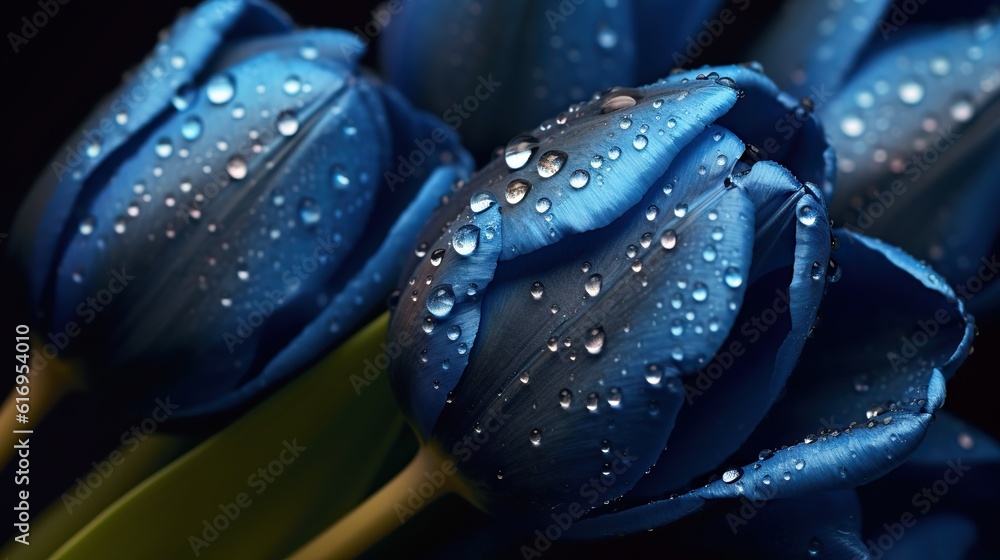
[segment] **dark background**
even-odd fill
[[[119,84],[123,72],[135,65],[151,50],[159,31],[172,23],[181,8],[195,5],[193,1],[140,2],[121,0],[71,0],[15,54],[7,38],[7,32],[20,33],[22,16],[29,17],[40,9],[35,0],[6,0],[0,8],[0,29],[4,34],[2,53],[4,177],[0,197],[0,233],[9,233],[11,220],[26,192],[52,156],[100,98]],[[995,375],[1000,355],[1000,319],[981,316],[975,352],[949,384],[946,409],[996,436],[1000,436],[1000,420],[990,377]],[[279,2],[298,24],[308,27],[360,28],[371,20],[372,0],[346,2],[283,0]],[[759,30],[760,23],[774,13],[776,1],[754,3],[746,16],[732,25],[725,40],[714,44],[697,63],[733,62],[734,45]],[[74,418],[80,437],[101,432],[101,425],[115,426],[113,411],[95,410],[95,401],[78,397],[69,402],[59,416]],[[2,272],[2,331],[12,334],[15,325],[28,319],[20,307],[24,302],[6,265]],[[74,457],[70,450],[61,460],[84,471],[92,457]],[[0,379],[0,388],[5,394],[13,378],[6,375]],[[108,449],[113,448],[119,431],[109,430]],[[375,64],[371,49],[362,62],[369,67]],[[0,240],[0,251],[5,250],[11,239]],[[0,504],[12,503],[6,492],[0,499]],[[51,499],[63,489],[53,487]],[[41,503],[33,504],[34,511],[41,511]],[[47,467],[38,463],[40,473]],[[377,48],[377,39],[369,48]]]

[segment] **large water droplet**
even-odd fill
[[[727,469],[722,475],[722,481],[727,484],[731,484],[736,482],[740,480],[743,476],[744,472],[742,468],[738,466],[734,466]]]
[[[586,408],[590,411],[596,411],[598,407],[599,400],[599,396],[596,392],[592,392],[587,395],[586,400]]]
[[[519,169],[525,166],[538,146],[538,139],[532,136],[518,136],[511,140],[507,145],[505,151],[505,161],[508,167],[513,170]]]
[[[640,150],[644,149],[648,144],[648,138],[644,135],[639,134],[633,140],[633,145],[635,149]]]
[[[544,178],[548,178],[553,176],[559,172],[567,161],[568,155],[564,152],[556,150],[551,150],[542,154],[537,163],[537,170],[539,175]]]
[[[539,281],[532,282],[530,289],[530,294],[533,300],[539,300],[543,297],[544,293],[544,287],[543,283]]]
[[[743,278],[739,271],[735,268],[731,267],[725,270],[724,276],[724,280],[727,285],[732,288],[737,288],[741,286],[743,282]]]
[[[302,83],[300,79],[296,76],[289,76],[285,81],[282,86],[284,92],[289,95],[297,95],[301,91],[302,87]]]
[[[295,134],[299,128],[299,122],[294,111],[284,111],[279,114],[277,121],[277,128],[280,134],[287,137]]]
[[[595,355],[600,353],[603,349],[606,338],[606,335],[602,327],[596,327],[589,330],[585,342],[585,347],[590,354]]]
[[[579,169],[574,171],[571,175],[569,180],[571,187],[578,189],[585,187],[588,183],[590,178],[589,172],[585,170]]]
[[[450,313],[455,304],[456,299],[451,285],[446,284],[435,287],[431,291],[426,302],[427,309],[436,317],[445,317]]]
[[[480,230],[477,226],[471,225],[464,225],[455,232],[452,238],[452,244],[456,252],[461,255],[466,256],[470,255],[476,250],[479,240]]]
[[[590,296],[595,297],[600,293],[602,285],[602,276],[599,274],[592,274],[585,284],[585,290]]]
[[[505,195],[507,202],[511,204],[517,204],[522,201],[531,190],[531,183],[523,179],[514,179],[507,185]]]
[[[565,388],[560,391],[559,396],[559,402],[560,406],[564,409],[568,408],[572,402],[572,393],[569,389]]]
[[[210,102],[217,105],[226,103],[232,99],[235,93],[235,84],[233,79],[229,75],[221,74],[213,77],[209,80],[206,86],[206,95]]]
[[[487,210],[495,205],[497,201],[493,193],[483,190],[474,194],[470,199],[470,209],[475,213],[480,213]]]
[[[540,445],[542,437],[542,433],[540,429],[536,428],[530,430],[529,439],[532,445],[536,446]]]
[[[248,172],[248,166],[246,161],[242,156],[234,155],[227,160],[226,169],[227,173],[235,180],[240,180],[245,178]]]
[[[197,116],[191,116],[185,120],[181,127],[181,136],[187,140],[192,141],[200,137],[203,127],[202,121]]]
[[[818,212],[810,206],[806,205],[800,208],[798,212],[798,219],[800,223],[807,226],[811,226],[816,223],[818,216]]]
[[[660,239],[661,244],[664,249],[670,250],[674,249],[677,245],[678,238],[676,232],[671,229],[667,229],[662,235]]]

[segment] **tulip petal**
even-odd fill
[[[57,274],[56,298],[65,314],[52,316],[54,321],[76,320],[77,304],[109,284],[109,272],[136,277],[73,343],[108,347],[108,370],[100,373],[112,390],[128,390],[132,384],[163,395],[166,390],[185,406],[199,405],[255,376],[262,364],[253,364],[261,347],[280,347],[301,329],[303,318],[315,315],[316,294],[348,254],[342,247],[354,245],[374,205],[374,190],[364,184],[378,175],[387,156],[381,144],[368,139],[386,135],[384,117],[372,118],[379,105],[364,100],[376,96],[363,80],[348,88],[349,74],[344,66],[265,53],[212,78],[184,112],[173,114],[150,135],[88,204],[78,206],[74,225],[93,219],[90,231],[74,231]],[[140,360],[160,366],[138,381],[133,365]],[[350,159],[331,160],[329,154],[351,154]],[[237,267],[214,265],[237,260]],[[161,295],[169,293],[171,301],[165,305]],[[260,88],[262,76],[273,77]]]
[[[995,18],[989,22],[951,27],[933,32],[911,33],[874,54],[847,86],[821,113],[831,125],[831,141],[838,151],[840,177],[831,212],[854,229],[892,242],[926,260],[958,287],[976,276],[982,259],[996,252],[999,227],[991,209],[1000,201],[995,185],[994,158],[1000,138],[1000,77],[995,70],[1000,64],[1000,35]],[[992,286],[988,293],[962,293],[978,309],[996,301],[1000,291]],[[887,81],[885,75],[899,75],[898,79]],[[890,118],[893,126],[879,125]]]
[[[821,122],[811,107],[824,105],[833,94],[831,90],[816,88],[809,92],[808,99],[800,99],[783,92],[754,64],[703,68],[673,75],[670,79],[693,80],[699,75],[711,72],[734,79],[742,94],[740,102],[717,120],[717,124],[727,127],[738,135],[744,142],[753,146],[755,151],[746,155],[752,160],[773,160],[792,172],[801,183],[809,182],[824,186],[824,191],[831,191],[835,172],[833,153],[826,141]]]
[[[539,504],[571,502],[580,483],[595,477],[607,484],[607,500],[622,494],[650,466],[663,447],[681,399],[680,377],[697,369],[699,362],[715,353],[729,330],[741,302],[752,253],[753,208],[745,190],[722,187],[745,146],[733,133],[713,125],[683,150],[663,177],[653,182],[643,200],[606,228],[584,234],[502,264],[483,301],[483,313],[490,323],[474,347],[472,360],[433,433],[444,449],[452,449],[472,437],[481,444],[473,428],[481,425],[489,431],[488,444],[478,447],[459,468],[466,477],[489,487],[490,509],[532,509],[535,504],[504,502],[508,497],[529,496]],[[500,426],[490,426],[493,418],[500,418]]]
[[[836,430],[780,450],[762,452],[758,461],[728,470],[725,477],[673,500],[663,500],[607,516],[612,517],[627,513],[619,524],[610,519],[601,524],[602,531],[635,531],[649,526],[641,522],[645,513],[660,519],[675,519],[679,508],[674,502],[693,504],[699,499],[740,498],[763,500],[801,496],[814,492],[849,488],[878,478],[905,461],[918,447],[944,398],[946,374],[953,372],[969,352],[974,326],[954,292],[926,267],[899,250],[878,241],[840,230],[841,249],[837,254],[845,269],[843,280],[829,287],[823,327],[805,355],[789,388],[787,400],[776,411],[788,406],[804,419],[831,412],[837,423]],[[900,337],[912,337],[930,321],[936,321],[937,336],[925,336],[916,356],[901,357]],[[867,389],[858,393],[853,375],[858,371],[867,371]],[[770,433],[781,433],[789,443],[790,422],[777,422]],[[846,332],[857,342],[849,352],[844,349]],[[872,314],[876,303],[891,312]],[[858,334],[860,317],[864,331]],[[848,372],[846,380],[838,372]],[[850,426],[846,420],[859,422]]]
[[[511,157],[496,160],[479,171],[469,183],[470,192],[488,190],[502,205],[506,219],[502,260],[508,260],[555,243],[564,237],[606,226],[639,201],[649,186],[664,174],[676,155],[710,124],[733,106],[737,98],[734,87],[712,80],[692,80],[686,83],[668,80],[638,89],[614,89],[570,114],[565,125],[552,124],[531,132],[543,140],[526,135],[521,143],[512,141]],[[455,216],[466,199],[455,198],[451,214]]]
[[[761,39],[752,49],[752,56],[762,62],[769,75],[774,77],[781,88],[800,96],[808,95],[811,87],[818,85],[832,91],[838,91],[851,72],[872,35],[884,25],[883,16],[892,0],[871,0],[862,2],[786,2],[777,17],[761,35]]]
[[[400,273],[402,263],[410,252],[410,241],[423,226],[424,217],[436,209],[442,196],[449,192],[453,183],[468,174],[466,169],[448,165],[437,170],[400,216],[387,222],[393,226],[377,249],[347,283],[332,291],[335,295],[329,305],[267,364],[259,375],[237,389],[203,407],[197,407],[178,411],[177,417],[196,417],[206,412],[225,409],[244,401],[311,363],[323,354],[316,349],[330,348],[350,333],[380,304]],[[365,380],[354,386],[358,392],[369,382]],[[347,267],[353,273],[356,267]]]
[[[34,239],[33,245],[24,244],[17,247],[18,258],[27,268],[32,306],[44,314],[52,304],[43,295],[51,292],[57,255],[79,224],[71,219],[74,208],[93,195],[122,160],[130,157],[135,147],[128,144],[131,139],[148,135],[159,120],[172,113],[171,101],[179,97],[184,85],[192,83],[229,37],[246,37],[289,30],[291,23],[286,15],[271,4],[260,0],[212,0],[201,4],[189,14],[178,19],[170,33],[153,51],[128,80],[106,98],[88,117],[36,183],[29,196],[14,228],[18,239]],[[67,224],[64,230],[52,224]]]
[[[390,341],[397,341],[401,349],[400,356],[390,364],[389,375],[397,395],[406,395],[400,405],[420,436],[425,440],[465,370],[480,324],[482,294],[492,280],[503,242],[500,208],[495,201],[487,207],[468,208],[452,225],[445,236],[429,248],[424,259],[414,271],[394,313],[390,329]]]
[[[403,10],[391,19],[380,39],[381,65],[390,81],[419,105],[460,128],[466,143],[477,154],[489,153],[500,140],[565,109],[572,103],[583,100],[592,93],[617,84],[636,84],[634,35],[629,5],[613,7],[604,2],[578,2],[568,6],[561,0],[512,0],[504,2],[457,1],[426,3],[418,9]],[[517,26],[517,33],[510,33],[511,26]]]
[[[734,182],[751,194],[757,206],[757,239],[755,243],[751,281],[743,306],[728,339],[722,346],[723,351],[685,383],[686,406],[679,412],[677,426],[656,466],[637,486],[630,496],[652,498],[676,491],[696,476],[714,468],[744,442],[774,403],[793,370],[812,327],[823,295],[830,252],[830,232],[824,211],[822,194],[814,187],[802,187],[789,172],[772,162],[758,162],[748,175],[734,178]]]
[[[723,546],[727,556],[741,551],[752,550],[757,554],[772,558],[800,559],[806,557],[847,560],[868,559],[869,555],[861,536],[862,508],[854,489],[828,492],[819,492],[805,496],[768,502],[737,501],[725,516],[726,534],[710,534],[714,539],[715,547]]]

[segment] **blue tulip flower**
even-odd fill
[[[460,133],[467,147],[478,155],[488,154],[500,138],[508,138],[600,90],[619,85],[648,83],[701,55],[750,4],[748,0],[690,2],[679,0],[622,0],[614,2],[571,0],[518,1],[420,0],[403,3],[403,9],[390,20],[380,40],[381,66],[388,79],[417,104],[452,124]]]
[[[974,310],[995,311],[1000,300],[1000,284],[991,281],[1000,273],[996,255],[1000,223],[994,210],[1000,201],[991,166],[1000,140],[1000,28],[1000,15],[986,3],[895,3],[882,1],[836,3],[788,3],[752,52],[785,89],[803,95],[825,92],[816,105],[838,154],[838,184],[831,205],[833,216],[854,231],[873,235],[904,248],[927,261],[944,275]]]
[[[408,342],[389,369],[394,391],[429,455],[454,463],[458,491],[480,508],[528,530],[549,528],[571,538],[607,537],[660,527],[705,509],[768,500],[769,515],[790,521],[780,529],[803,540],[784,552],[863,550],[853,488],[889,473],[917,451],[945,397],[945,383],[970,352],[974,326],[964,304],[937,273],[895,247],[846,229],[832,230],[826,208],[836,160],[810,104],[782,92],[753,65],[709,68],[679,73],[646,87],[612,89],[509,141],[501,157],[479,170],[417,236],[422,248],[404,280],[390,327],[390,339]],[[799,124],[787,137],[775,132],[791,115]],[[831,515],[802,514],[817,499]]]
[[[430,116],[414,111],[398,93],[365,75],[356,63],[363,50],[360,40],[344,31],[295,29],[287,16],[266,1],[207,1],[179,19],[130,78],[94,110],[42,174],[21,211],[14,231],[16,261],[26,276],[39,334],[36,367],[55,359],[73,363],[90,387],[120,398],[121,405],[146,407],[144,398],[169,395],[179,407],[176,417],[188,417],[241,405],[310,363],[379,310],[398,276],[403,255],[424,218],[472,164],[451,130]]]

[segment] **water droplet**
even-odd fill
[[[579,169],[574,171],[571,175],[569,180],[570,184],[573,188],[579,189],[584,187],[588,184],[590,177],[589,172]]]
[[[680,203],[675,206],[674,211],[675,216],[679,218],[684,217],[687,213],[688,209],[688,205],[684,203]]]
[[[118,234],[124,234],[126,230],[126,219],[123,217],[118,217],[114,223],[113,230]]]
[[[529,292],[533,300],[539,300],[543,297],[544,293],[544,287],[543,283],[539,281],[532,282]]]
[[[319,222],[321,215],[321,209],[312,198],[305,198],[300,202],[299,209],[299,215],[304,225],[313,225]]]
[[[605,114],[635,106],[637,102],[636,98],[631,93],[624,93],[620,88],[607,93],[601,104],[601,113]]]
[[[807,551],[808,555],[814,557],[820,555],[823,549],[822,543],[816,536],[810,538],[807,545]]]
[[[617,33],[614,28],[606,25],[602,25],[597,34],[596,39],[599,46],[604,49],[612,49],[617,45],[618,41]]]
[[[742,468],[738,466],[734,466],[727,469],[722,475],[722,481],[727,484],[731,484],[736,482],[740,480],[743,476],[744,472]]]
[[[725,166],[728,162],[728,158],[724,155],[720,154],[717,158],[715,163],[719,166]]]
[[[708,290],[706,285],[700,282],[696,282],[693,286],[692,294],[692,298],[697,302],[703,302],[707,299],[708,295]]]
[[[519,379],[522,384],[528,384],[530,380],[529,372],[528,371],[524,371],[520,374]]]
[[[157,155],[162,158],[167,158],[172,154],[173,150],[173,146],[171,140],[165,137],[159,139],[156,144],[154,150]]]
[[[663,374],[662,369],[656,364],[650,364],[646,366],[645,374],[645,378],[648,383],[654,385],[658,384],[662,380]]]
[[[187,140],[192,141],[200,137],[203,129],[202,121],[197,116],[189,116],[184,122],[181,127],[181,136]]]
[[[974,113],[974,107],[972,103],[968,98],[963,97],[960,98],[950,107],[949,112],[953,119],[959,122],[966,122],[970,120]]]
[[[280,134],[287,137],[295,134],[299,128],[299,122],[294,111],[282,111],[277,118],[277,128]]]
[[[289,95],[297,95],[301,91],[302,87],[302,83],[300,79],[296,76],[289,76],[285,81],[282,86],[284,92]]]
[[[96,225],[96,221],[93,216],[89,216],[82,219],[79,225],[79,230],[80,234],[87,236],[93,233]]]
[[[622,130],[626,130],[627,129],[631,126],[632,122],[628,117],[623,117],[619,122],[619,126]]]
[[[937,56],[932,58],[929,65],[931,70],[935,75],[942,76],[947,75],[950,70],[950,63],[948,59],[942,56]]]
[[[593,169],[598,169],[602,166],[604,162],[604,158],[599,155],[594,155],[591,160],[590,164]]]
[[[235,93],[235,84],[233,79],[229,76],[225,74],[221,74],[213,77],[209,80],[206,86],[206,95],[210,102],[217,105],[226,103],[232,99]]]
[[[608,394],[607,401],[609,405],[613,407],[617,407],[621,405],[622,399],[622,393],[620,388],[616,387],[611,387]]]
[[[562,409],[566,409],[571,405],[572,401],[572,393],[569,389],[565,388],[560,391],[559,396],[559,403]]]
[[[536,203],[535,208],[536,212],[540,213],[544,213],[548,211],[551,207],[551,202],[548,198],[542,197]]]
[[[797,470],[801,470],[805,467],[805,463],[804,460],[800,459],[795,459],[793,462],[794,468]]]
[[[633,145],[635,149],[640,150],[644,149],[648,144],[648,138],[644,135],[637,135],[633,140]]]
[[[497,201],[493,193],[483,190],[474,194],[470,199],[470,209],[475,213],[480,213],[487,210],[495,205]]]
[[[232,306],[233,302],[232,298],[226,295],[223,295],[220,300],[220,304],[224,307],[228,307],[227,308]]]
[[[116,114],[115,119],[116,123],[123,126],[127,124],[129,116],[127,108],[121,108]]]
[[[542,433],[540,429],[535,428],[530,431],[529,440],[532,445],[536,446],[540,445],[541,441]]]
[[[602,276],[599,274],[592,274],[585,284],[585,289],[588,294],[592,297],[596,297],[600,293],[602,285]]]
[[[505,194],[507,202],[511,204],[516,204],[520,202],[524,199],[531,189],[531,183],[523,179],[514,179],[507,185]]]
[[[423,331],[428,334],[432,333],[436,325],[436,324],[432,316],[429,315],[424,318],[421,326]]]
[[[525,166],[538,146],[538,139],[531,136],[518,136],[511,140],[507,145],[505,151],[505,161],[508,167],[513,170],[519,169]]]
[[[600,354],[603,349],[606,338],[603,328],[600,327],[596,327],[589,330],[585,342],[585,347],[589,353],[593,355]]]
[[[705,261],[710,263],[715,261],[718,255],[716,248],[712,244],[705,247],[702,253],[703,258]]]
[[[864,132],[865,128],[865,124],[862,119],[854,115],[850,115],[843,118],[840,123],[841,130],[846,136],[854,138],[861,136]]]
[[[662,235],[660,239],[660,243],[664,249],[670,250],[674,249],[677,245],[678,239],[676,232],[671,229],[667,229]]]
[[[544,178],[548,178],[553,176],[558,173],[566,162],[568,155],[564,152],[556,150],[551,150],[541,155],[537,164],[537,170],[539,175]]]
[[[609,159],[613,161],[618,159],[621,154],[621,149],[618,147],[613,147],[609,149],[608,154]]]
[[[611,441],[607,439],[603,439],[600,443],[600,449],[602,453],[608,453],[611,451],[612,445]]]
[[[590,411],[596,411],[598,407],[599,400],[599,396],[596,392],[592,392],[587,395],[586,400],[586,408]]]
[[[433,288],[426,302],[427,309],[436,317],[445,317],[450,313],[456,302],[455,296],[451,285],[445,284]]]
[[[452,238],[452,244],[456,252],[460,255],[467,256],[473,253],[477,248],[479,240],[480,229],[477,226],[471,225],[464,225],[455,232]]]
[[[924,97],[924,87],[920,84],[912,80],[903,82],[898,89],[899,98],[905,103],[910,105],[914,105],[920,102]]]
[[[725,271],[724,276],[724,280],[727,285],[728,286],[735,289],[741,286],[743,282],[743,278],[739,271],[735,268],[730,267]]]
[[[811,226],[816,223],[818,216],[818,212],[810,206],[804,205],[798,210],[798,219],[800,223],[807,226]]]
[[[234,155],[227,160],[226,169],[227,173],[235,180],[240,180],[245,178],[248,172],[248,166],[246,161],[242,156]]]
[[[441,263],[445,254],[445,249],[437,249],[431,253],[430,262],[433,266],[439,266]]]

